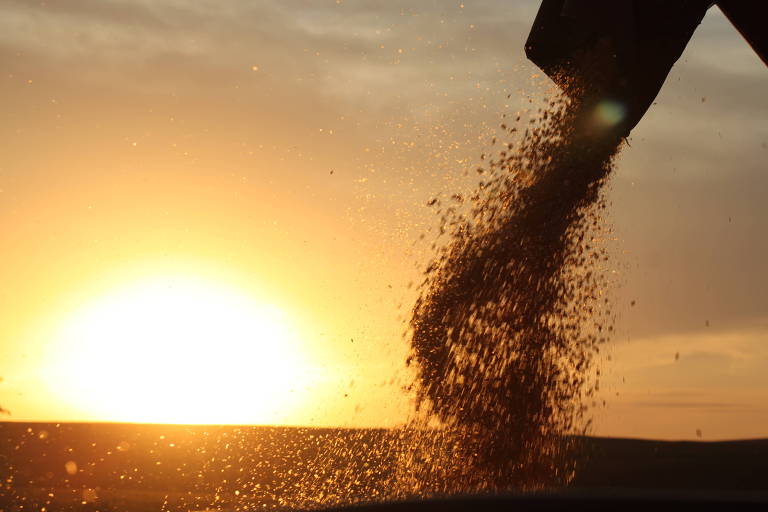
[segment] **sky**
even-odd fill
[[[238,411],[226,421],[386,427],[403,423],[408,410],[403,320],[430,248],[418,235],[434,232],[437,220],[424,204],[432,198],[469,187],[463,171],[477,163],[505,114],[532,108],[554,87],[524,56],[523,48],[538,2],[470,1],[381,2],[344,0],[265,2],[81,0],[35,2],[3,0],[0,27],[0,91],[5,103],[0,131],[0,283],[0,403],[14,420],[150,421],[158,417],[88,399],[99,384],[85,377],[98,352],[67,344],[66,325],[140,283],[207,282],[201,301],[248,295],[276,329],[291,328],[303,363],[290,390],[245,380],[232,384]],[[608,191],[617,334],[601,353],[601,395],[594,410],[593,434],[674,439],[718,439],[768,436],[768,210],[764,198],[768,192],[767,69],[718,10],[712,7],[621,155]],[[146,382],[159,383],[135,358],[113,361],[124,395],[146,396]],[[206,389],[216,389],[237,366],[215,357],[201,370]],[[196,331],[200,315],[192,310],[182,312]],[[162,378],[187,378],[178,368]],[[252,404],[272,402],[273,412]],[[218,421],[204,413],[191,419]]]

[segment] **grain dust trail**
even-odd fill
[[[597,386],[595,355],[613,327],[604,268],[606,259],[603,190],[622,139],[588,128],[584,113],[594,109],[564,97],[549,102],[530,120],[517,119],[501,126],[511,142],[496,143],[499,152],[475,170],[481,181],[471,197],[454,196],[450,205],[434,200],[447,239],[428,266],[409,322],[411,353],[408,363],[416,369],[415,390],[419,415],[415,422],[433,433],[422,440],[409,465],[411,485],[426,493],[503,491],[513,489],[534,489],[566,483],[574,473],[568,434],[583,431],[586,424],[585,405]]]

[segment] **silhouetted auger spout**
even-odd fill
[[[572,96],[571,83],[579,84],[580,101],[590,108],[589,118],[596,123],[610,126],[619,136],[626,137],[637,124],[654,101],[673,65],[680,57],[708,9],[716,3],[764,62],[768,65],[768,3],[733,0],[710,1],[704,0],[681,0],[672,2],[660,0],[598,0],[587,2],[576,0],[543,0],[525,46],[526,55],[568,94]]]

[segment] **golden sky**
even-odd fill
[[[0,138],[0,283],[0,403],[17,420],[153,420],[152,414],[89,403],[85,365],[62,370],[63,363],[88,359],[62,339],[72,318],[133,286],[206,284],[200,300],[224,301],[246,295],[280,328],[291,328],[302,362],[292,390],[244,381],[231,384],[237,412],[221,420],[202,414],[192,420],[337,425],[395,425],[404,420],[409,402],[400,389],[406,352],[401,316],[414,295],[408,287],[430,253],[418,237],[436,224],[426,200],[467,187],[462,172],[477,161],[504,113],[529,108],[528,96],[540,97],[550,85],[525,58],[522,48],[538,2],[383,2],[345,0],[266,2],[79,0],[36,2],[5,0],[0,25],[0,96],[4,99]],[[694,439],[698,428],[706,439],[768,436],[768,210],[766,69],[715,7],[708,15],[620,159],[610,192],[617,282],[618,335],[603,354],[605,408],[597,409],[595,434]],[[129,357],[118,357],[113,366],[139,397],[150,370]],[[214,357],[203,370],[201,391],[227,383],[228,362]],[[266,403],[291,405],[278,414],[256,405]],[[251,354],[254,360],[273,357],[267,352]]]

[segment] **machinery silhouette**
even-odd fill
[[[768,2],[757,1],[721,0],[716,2],[699,0],[664,1],[660,0],[543,0],[525,46],[526,56],[570,95],[578,98],[600,124],[608,126],[613,134],[624,137],[636,126],[655,99],[673,65],[679,58],[708,9],[716,4],[752,47],[764,63],[768,64]]]

